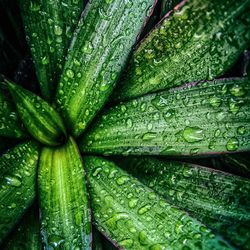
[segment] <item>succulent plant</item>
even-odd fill
[[[186,0],[180,1],[134,0],[63,0],[26,0],[9,2],[2,0],[0,7],[1,18],[6,25],[0,25],[0,43],[2,59],[0,66],[0,187],[0,243],[3,249],[146,249],[150,250],[179,249],[250,249],[250,209],[249,194],[250,190],[248,153],[250,149],[250,80],[249,76],[250,0]]]

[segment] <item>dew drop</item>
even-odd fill
[[[237,138],[235,137],[231,138],[230,138],[227,143],[226,147],[228,151],[235,151],[237,150],[239,146],[239,142]]]
[[[202,129],[198,127],[186,127],[183,131],[183,136],[184,140],[190,143],[196,142],[200,141],[204,139],[204,134]]]
[[[20,187],[22,184],[21,179],[17,177],[11,176],[6,176],[5,179],[6,183],[11,186],[16,187]]]
[[[56,25],[55,24],[54,31],[55,35],[60,36],[62,35],[62,28],[60,26]]]
[[[245,95],[246,94],[246,90],[241,86],[237,85],[235,85],[230,89],[230,93],[236,97],[240,97]]]
[[[74,77],[74,73],[71,69],[67,69],[66,74],[69,78],[73,78]]]
[[[144,214],[150,210],[151,206],[150,205],[146,205],[142,207],[138,210],[138,214],[140,215]]]
[[[157,137],[157,133],[151,132],[147,132],[149,133],[145,133],[142,137],[143,140],[148,141],[156,138]]]
[[[215,108],[219,107],[221,104],[221,99],[217,97],[211,97],[209,100],[210,105]]]
[[[130,208],[133,208],[137,206],[138,200],[139,199],[134,198],[130,200],[128,204]]]
[[[246,128],[243,126],[241,126],[237,128],[237,133],[240,135],[244,135],[246,132]]]

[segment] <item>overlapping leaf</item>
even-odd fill
[[[36,71],[43,97],[48,100],[52,100],[55,88],[64,64],[66,53],[76,25],[78,22],[85,0],[66,0],[62,1],[58,0],[31,0],[21,0],[20,5],[23,19],[27,36],[27,40],[30,47],[36,68]]]
[[[249,8],[250,0],[235,1],[221,0],[198,0],[194,1],[183,1],[175,11],[170,13],[148,36],[140,45],[137,49],[131,60],[122,80],[113,96],[116,99],[130,99],[134,97],[183,84],[189,82],[212,79],[222,74],[235,62],[238,57],[248,45],[250,41],[250,25]]]
[[[103,154],[121,154],[125,155],[132,154],[141,155],[145,154],[158,155],[189,155],[210,153],[231,152],[249,150],[250,146],[250,113],[249,104],[250,90],[249,79],[227,79],[208,82],[189,84],[182,87],[149,95],[116,105],[105,112],[96,122],[80,141],[80,148],[83,152]]]
[[[149,188],[117,167],[113,162],[96,157],[85,157],[84,160],[87,171],[87,175],[90,185],[92,207],[95,223],[98,229],[102,231],[105,235],[123,249],[137,250],[138,249],[183,249],[184,245],[188,249],[230,249],[230,246],[220,238],[216,236],[206,227],[185,213],[168,203]]]
[[[90,213],[83,167],[77,147],[73,139],[71,137],[66,144],[60,147],[54,148],[46,147],[42,149],[39,165],[38,182],[40,207],[41,211],[43,243],[46,249],[57,247],[64,249],[90,249],[92,240],[91,235]]]
[[[176,205],[180,208],[188,212],[195,217],[211,228],[227,237],[230,241],[239,247],[248,249],[250,245],[248,242],[249,236],[250,210],[250,203],[248,198],[250,190],[250,181],[242,178],[196,165],[178,162],[170,162],[148,157],[140,158],[139,157],[133,158],[127,158],[120,162],[121,166],[140,180],[144,184],[150,187],[168,200],[171,204]]]
[[[22,125],[22,123],[16,111],[15,105],[11,99],[10,93],[8,92],[7,87],[8,86],[4,85],[0,75],[0,136],[14,138],[25,138],[27,135]]]
[[[4,238],[21,218],[27,208],[31,205],[34,200],[35,196],[36,170],[38,158],[39,151],[38,147],[36,143],[30,141],[19,145],[12,149],[8,151],[0,157],[0,172],[1,170],[0,183],[1,188],[0,191],[0,237],[0,243],[2,243]]]
[[[68,52],[67,59],[60,80],[59,87],[57,93],[57,103],[66,122],[68,127],[74,136],[79,136],[94,117],[95,115],[103,106],[111,92],[123,68],[135,42],[137,37],[141,30],[146,18],[150,13],[154,5],[155,0],[121,1],[120,0],[108,1],[93,0],[88,3],[79,23],[78,27]]]

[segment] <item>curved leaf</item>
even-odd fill
[[[40,142],[50,146],[59,145],[63,140],[66,135],[66,130],[63,124],[62,120],[56,111],[45,101],[31,92],[19,86],[7,81],[9,89],[14,100],[19,114],[25,126],[31,135]]]
[[[172,162],[160,160],[150,157],[137,157],[131,158],[127,157],[117,163],[131,174],[138,178],[144,184],[150,187],[172,204],[177,206],[181,209],[187,211],[193,216],[198,219],[211,228],[227,237],[233,243],[238,247],[244,248],[249,248],[248,240],[250,235],[249,229],[250,217],[250,204],[249,200],[250,186],[250,181],[246,179],[233,175],[192,164],[179,162]],[[246,231],[243,234],[242,230]]]
[[[39,81],[42,94],[46,100],[52,100],[55,88],[61,72],[64,62],[66,53],[75,28],[86,0],[66,0],[62,1],[58,0],[24,0],[19,1],[22,15],[27,36],[27,40],[31,50],[36,69],[37,76]]]
[[[57,103],[66,122],[71,131],[74,136],[79,136],[94,117],[95,115],[103,106],[111,92],[128,57],[147,16],[153,8],[155,0],[122,1],[118,0],[108,1],[93,0],[88,3],[82,16],[70,47],[57,92]]]
[[[113,96],[116,99],[128,99],[168,88],[177,86],[189,82],[203,80],[210,80],[224,73],[235,62],[238,57],[249,44],[250,40],[250,17],[249,13],[250,7],[250,0],[235,1],[221,0],[184,0],[173,12],[169,13],[155,29],[140,45],[133,56],[121,82]]]
[[[176,250],[185,248],[190,249],[230,249],[230,246],[220,238],[212,234],[210,230],[200,223],[185,213],[168,203],[150,189],[109,161],[98,157],[86,157],[84,160],[87,170],[87,175],[89,182],[94,221],[98,229],[104,233],[109,238],[117,243],[117,245],[123,249],[135,250],[142,249],[176,249]]]
[[[38,158],[39,153],[37,144],[30,142],[23,143],[8,151],[0,157],[0,170],[1,174],[0,179],[0,187],[1,185],[0,194],[0,222],[0,244],[6,236],[19,220],[26,210],[32,203],[34,201],[35,195],[36,170]]]
[[[39,197],[41,213],[43,243],[46,249],[54,248],[56,247],[62,249],[90,249],[91,241],[92,241],[91,234],[90,213],[86,187],[82,162],[76,145],[71,137],[68,142],[63,146],[55,148],[47,147],[43,148],[41,153],[39,166],[38,181]]]
[[[37,208],[33,206],[26,212],[26,213],[18,225],[16,229],[12,232],[10,236],[5,243],[2,249],[5,250],[38,250],[42,249],[40,237],[40,228]]]
[[[15,105],[12,101],[7,87],[3,82],[0,75],[0,136],[2,137],[19,138],[23,138],[27,137],[27,135],[24,129],[21,121],[16,111],[16,109]]]
[[[144,154],[157,155],[189,155],[224,152],[225,153],[246,150],[250,150],[250,111],[249,107],[250,99],[250,88],[249,79],[239,79],[227,79],[208,82],[188,84],[182,87],[155,94],[149,95],[120,104],[113,107],[106,111],[96,122],[80,141],[80,148],[83,152],[98,153],[110,155],[123,154],[140,155]]]

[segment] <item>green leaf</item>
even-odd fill
[[[56,248],[65,249],[89,249],[91,242],[91,234],[90,213],[86,187],[85,182],[83,167],[77,146],[71,137],[68,142],[63,146],[55,148],[47,147],[43,148],[41,153],[39,166],[38,181],[39,197],[41,213],[43,242],[46,249]]]
[[[153,7],[154,0],[122,1],[118,0],[108,1],[93,0],[88,3],[82,16],[68,52],[68,55],[60,81],[57,93],[57,103],[66,122],[71,131],[74,136],[79,136],[97,113],[103,106],[111,92],[123,68],[146,18],[149,14]]]
[[[86,0],[66,0],[62,1],[58,0],[24,0],[19,1],[22,15],[27,37],[27,40],[32,54],[36,69],[37,76],[39,81],[42,94],[44,98],[50,101],[53,98],[56,85],[63,67],[67,50],[75,28]]]
[[[110,108],[92,126],[88,133],[80,140],[80,148],[83,152],[107,154],[140,155],[144,154],[157,155],[189,155],[210,153],[231,152],[246,150],[250,150],[250,111],[249,106],[250,88],[249,79],[234,78],[236,79],[227,79],[208,82],[188,84],[182,87],[154,94],[149,95],[120,104]]]
[[[9,93],[9,91],[7,91],[7,87],[3,82],[0,75],[0,136],[2,137],[19,138],[23,138],[27,137],[26,131],[24,129],[21,121],[16,111],[16,108],[14,103],[13,103],[11,99],[12,99]]]
[[[239,247],[245,246],[249,238],[249,233],[242,234],[239,229],[243,228],[250,223],[250,204],[249,200],[250,186],[250,181],[240,177],[192,164],[179,162],[172,162],[160,160],[150,157],[136,157],[132,158],[126,157],[121,161],[120,159],[118,164],[131,174],[138,178],[145,185],[150,187],[172,204],[177,206],[181,209],[187,211],[193,216],[198,219],[211,228],[226,236],[235,244]],[[239,238],[243,239],[241,243],[237,242]],[[237,230],[233,229],[235,226]],[[234,236],[231,235],[233,231]]]
[[[219,237],[212,234],[210,230],[187,214],[168,203],[149,188],[144,185],[109,161],[98,157],[86,157],[84,160],[87,170],[87,175],[89,182],[94,221],[98,229],[104,233],[110,239],[117,242],[118,246],[124,249],[136,250],[141,249],[148,249],[152,250],[161,249],[230,249],[229,245]]]
[[[2,249],[7,250],[38,250],[42,249],[40,237],[40,233],[38,212],[36,207],[32,206],[26,213],[17,227],[11,234],[10,236],[5,243]]]
[[[25,126],[31,135],[40,142],[44,144],[53,146],[61,144],[65,138],[66,134],[66,130],[63,124],[62,120],[56,111],[45,101],[31,92],[19,86],[7,81],[9,89],[14,100],[19,114]]]
[[[0,222],[0,245],[6,236],[19,220],[24,213],[27,208],[31,205],[34,200],[35,196],[35,192],[36,170],[38,158],[38,147],[35,143],[30,141],[30,142],[23,143],[8,151],[0,157],[0,170],[1,174],[0,179],[0,187],[1,185],[0,194]]]
[[[249,44],[250,40],[250,17],[249,13],[250,0],[235,1],[221,0],[195,0],[191,1],[183,1],[175,11],[166,16],[162,21],[139,46],[133,56],[121,82],[113,96],[116,99],[128,99],[172,87],[178,86],[185,83],[202,80],[209,80],[221,75],[232,66],[238,57]]]

